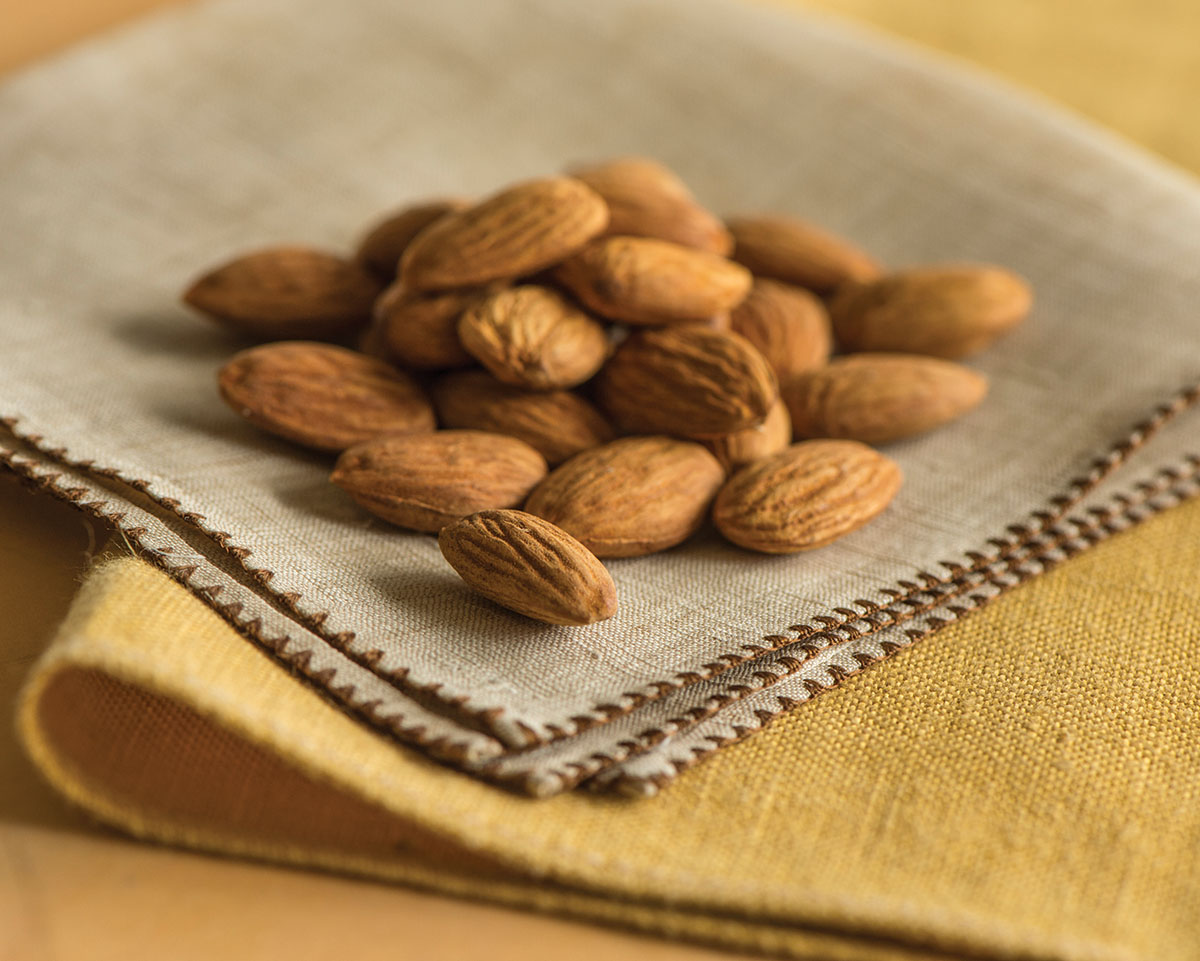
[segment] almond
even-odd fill
[[[479,285],[498,279],[509,279],[534,273],[567,258],[608,226],[608,211],[603,199],[583,183],[567,176],[529,181],[512,187],[468,209],[448,215],[420,233],[407,248],[401,260],[401,279],[412,289],[441,289]]]
[[[479,300],[465,310],[458,322],[458,336],[463,347],[503,382],[535,389],[572,387],[592,377],[608,356],[608,339],[604,327],[569,303],[557,292],[545,287],[525,285],[501,291]]]
[[[622,236],[597,239],[557,268],[556,277],[588,308],[605,317],[633,324],[653,325],[705,320],[735,307],[748,293],[753,278],[744,268],[720,256],[662,240]]]
[[[501,383],[485,371],[463,371],[446,375],[433,386],[432,395],[440,423],[446,428],[466,428],[505,434],[519,438],[538,450],[551,466],[559,464],[575,454],[613,439],[613,430],[595,407],[578,395],[564,390],[532,391]]]
[[[348,449],[340,456],[330,479],[368,511],[396,525],[420,531],[436,532],[444,525],[481,510],[520,506],[530,491],[546,474],[546,462],[532,447],[515,438],[477,431],[451,430],[432,433],[380,437]]]
[[[261,339],[317,339],[349,337],[368,323],[374,301],[381,288],[379,282],[360,266],[335,255],[304,247],[274,247],[246,254],[208,272],[196,279],[183,295],[184,302],[237,332]]]
[[[792,442],[792,424],[786,407],[781,399],[774,404],[761,424],[706,441],[705,446],[715,455],[729,475],[748,464],[785,449]]]
[[[564,529],[599,557],[628,557],[646,555],[676,545],[691,536],[704,521],[708,506],[725,477],[722,467],[702,445],[666,437],[629,437],[580,453],[554,470],[534,489],[524,508]]]
[[[376,302],[374,309],[374,326],[387,356],[402,367],[426,370],[446,369],[471,365],[474,359],[463,347],[458,337],[458,321],[463,312],[485,295],[486,288],[435,293],[425,293],[410,291],[398,282],[388,288]]]
[[[923,267],[891,274],[868,284],[850,287],[839,293],[830,306],[837,338],[845,349],[855,351],[898,351],[955,359],[977,352],[1025,319],[1032,305],[1032,290],[1022,278],[1008,270],[990,266],[955,265]]]
[[[384,433],[430,432],[436,427],[431,405],[412,378],[377,359],[330,344],[289,341],[258,346],[236,354],[219,372],[218,384],[222,397],[236,411],[254,425],[298,443],[321,450],[336,451]]]
[[[387,284],[396,278],[401,257],[413,239],[423,230],[449,213],[464,209],[468,205],[466,201],[455,199],[436,200],[403,208],[377,222],[362,239],[356,251],[355,259]]]
[[[572,174],[596,191],[608,205],[611,217],[606,234],[657,238],[724,256],[732,250],[732,239],[721,221],[698,204],[682,181],[669,169],[653,160],[641,158],[621,158],[594,166],[573,170]]]
[[[832,337],[829,318],[822,302],[807,290],[765,278],[756,278],[753,287],[745,300],[734,309],[731,319],[731,329],[745,337],[762,353],[772,367],[781,383],[799,373],[821,367],[828,361],[832,346]]]
[[[847,241],[800,219],[780,216],[744,216],[728,219],[727,225],[734,239],[733,259],[749,268],[755,275],[773,278],[825,294],[846,282],[872,280],[881,273],[877,263],[867,254]]]
[[[836,358],[825,368],[798,376],[783,385],[782,396],[788,406],[796,437],[846,438],[874,444],[885,443],[927,431],[954,419],[976,406],[987,392],[987,379],[976,371],[949,361],[916,355],[863,353]]]
[[[497,604],[530,618],[556,625],[584,625],[609,618],[617,611],[616,587],[602,563],[585,546],[555,525],[533,515],[518,510],[487,510],[471,515],[442,528],[437,539],[443,556],[468,585]]]
[[[865,445],[853,441],[815,440],[795,445],[740,470],[723,486],[714,504],[713,519],[719,531],[732,542],[748,549],[775,554],[789,553],[821,547],[866,524],[886,508],[902,485],[902,472],[894,462]]]
[[[761,424],[778,396],[776,379],[765,359],[747,340],[733,333],[689,325],[636,331],[623,341],[596,379],[597,400],[620,428],[633,433],[663,433],[689,437],[716,437]]]

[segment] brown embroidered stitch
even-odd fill
[[[1054,511],[1037,510],[1031,515],[1038,523],[1033,527],[1019,524],[1009,528],[1015,539],[990,538],[998,553],[990,556],[979,552],[964,552],[972,564],[964,569],[974,573],[1019,548],[1040,528],[1065,513],[1173,417],[1200,399],[1200,384],[1196,384],[1160,408],[1103,457],[1095,460],[1089,473],[1072,481],[1067,493],[1049,499]],[[864,600],[853,601],[865,610],[863,616],[846,608],[834,608],[842,619],[816,616],[817,624],[792,626],[787,629],[801,636],[808,635],[831,643],[842,639],[831,632],[835,630],[854,638],[875,632],[882,626],[872,618],[875,613],[900,602],[919,612],[926,605],[913,597],[938,584],[952,584],[965,567],[953,562],[941,562],[952,574],[943,581],[924,571],[917,574],[927,585],[923,588],[911,581],[900,581],[903,592],[882,588],[881,592],[890,599],[885,604]],[[697,681],[710,679],[740,664],[799,640],[777,634],[765,636],[766,645],[743,644],[740,649],[749,653],[723,654],[697,671],[680,672],[674,680],[654,682],[648,686],[653,692],[625,692],[625,705],[605,703],[592,709],[601,715],[590,726],[606,723],[644,704]],[[203,516],[194,512],[179,512],[176,499],[155,497],[146,481],[124,479],[115,469],[102,469],[89,462],[85,468],[145,492],[150,498],[200,529],[240,563],[253,553],[245,548],[230,548],[228,533],[208,531],[202,526]],[[439,685],[405,685],[406,672],[394,671],[383,675],[372,662],[360,660],[347,649],[344,653],[365,668],[410,694],[416,689],[433,696],[438,709],[458,708],[485,724],[487,734],[496,733],[490,722],[504,713],[499,709],[467,709],[467,697],[454,702],[437,698]],[[328,611],[313,615],[294,609],[300,595],[276,591],[268,586],[274,572],[249,569],[243,562],[242,567],[261,580],[270,593],[284,602],[299,621],[327,640],[347,635],[330,635],[322,629]],[[572,729],[546,724],[552,736],[547,740],[524,723],[517,724],[530,741],[523,751],[575,733]],[[2,418],[1,422],[16,436],[17,418]],[[84,466],[66,460],[64,451],[57,449],[55,458],[76,467]],[[21,438],[37,446],[44,438],[35,434]],[[865,632],[852,626],[854,618],[869,625]],[[49,457],[51,451],[38,450]]]

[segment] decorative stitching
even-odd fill
[[[883,600],[857,599],[851,602],[862,611],[844,607],[830,608],[838,616],[814,615],[808,623],[785,628],[797,636],[776,633],[763,636],[764,644],[743,643],[741,651],[722,654],[696,669],[678,672],[672,679],[647,683],[646,689],[622,693],[625,704],[605,702],[591,708],[596,716],[581,714],[569,718],[573,727],[544,724],[551,737],[544,737],[524,722],[515,724],[530,741],[522,747],[506,746],[505,755],[520,754],[608,723],[672,692],[719,675],[795,642],[811,640],[825,641],[821,648],[872,633],[890,624],[877,624],[876,617],[888,615],[894,606],[923,607],[914,597],[1000,562],[1061,519],[1078,502],[1137,451],[1170,420],[1200,400],[1200,381],[1181,391],[1135,427],[1105,455],[1094,460],[1087,473],[1070,481],[1065,492],[1048,500],[1049,509],[1032,511],[1027,523],[1008,525],[1009,536],[988,539],[995,552],[964,551],[968,563],[941,561],[950,573],[940,578],[923,570],[915,574],[922,582],[898,580],[898,588],[879,588]],[[502,708],[470,709],[468,696],[447,697],[441,693],[442,684],[417,685],[407,679],[408,668],[382,672],[377,665],[381,655],[371,650],[366,657],[349,649],[354,632],[329,633],[323,626],[329,611],[309,615],[295,609],[302,595],[272,588],[273,571],[250,568],[245,562],[253,550],[229,544],[233,535],[204,526],[205,516],[182,509],[179,501],[155,494],[149,481],[127,478],[116,469],[95,466],[94,461],[71,461],[63,448],[44,447],[41,434],[19,435],[16,417],[0,417],[0,426],[53,460],[130,486],[210,538],[295,615],[298,620],[360,666],[422,703],[441,711],[461,712],[458,719],[476,722],[487,735],[498,736],[494,722],[506,713]],[[867,625],[865,629],[854,627],[856,620]]]
[[[733,726],[733,735],[706,735],[709,746],[689,748],[689,758],[670,760],[675,773],[638,776],[621,773],[593,787],[642,797],[663,787],[679,774],[715,753],[717,749],[742,740],[763,729],[787,712],[923,640],[950,623],[968,616],[1016,587],[1049,570],[1113,535],[1132,528],[1147,518],[1200,495],[1200,457],[1191,456],[1186,459],[1192,469],[1184,474],[1173,468],[1165,468],[1160,473],[1162,480],[1171,480],[1171,484],[1137,484],[1145,496],[1136,500],[1126,495],[1115,495],[1113,508],[1095,507],[1089,509],[1089,519],[1069,518],[1073,532],[1056,528],[1052,539],[1026,557],[1007,561],[1003,572],[998,572],[974,587],[992,586],[996,589],[989,595],[972,595],[968,606],[955,605],[946,608],[952,617],[928,617],[921,628],[907,631],[908,641],[902,645],[882,643],[882,656],[873,656],[866,652],[853,652],[861,667],[848,671],[834,663],[827,668],[828,685],[811,678],[804,681],[808,696],[800,699],[778,696],[776,710],[759,709],[754,712],[759,721],[758,727]],[[790,669],[757,691],[762,691],[796,671]],[[1155,502],[1154,497],[1168,497],[1169,503]],[[1029,564],[1037,565],[1037,570],[1028,569]]]
[[[84,500],[91,493],[84,487],[64,487],[58,484],[61,473],[36,473],[33,459],[21,459],[18,451],[0,448],[0,462],[29,485],[111,525],[122,537],[131,552],[149,561],[206,603],[227,622],[297,676],[312,682],[309,686],[327,702],[342,710],[359,716],[406,744],[418,745],[440,759],[461,763],[471,760],[472,752],[470,744],[453,740],[445,735],[429,739],[424,725],[405,726],[402,712],[380,716],[381,701],[375,700],[355,704],[352,699],[357,689],[353,683],[335,687],[331,683],[336,675],[336,668],[315,669],[311,668],[312,651],[305,649],[289,654],[286,649],[294,639],[288,634],[268,635],[260,618],[240,617],[244,606],[239,602],[221,603],[218,599],[226,586],[220,584],[200,585],[192,582],[199,566],[185,562],[173,565],[167,558],[174,552],[171,547],[157,548],[145,543],[147,528],[138,526],[122,526],[127,512],[109,509],[112,504],[103,500]]]

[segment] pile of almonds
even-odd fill
[[[899,467],[873,447],[936,428],[976,406],[988,389],[983,376],[953,361],[981,349],[1025,318],[1032,300],[1028,285],[1006,269],[977,265],[931,266],[887,273],[859,248],[807,223],[783,216],[743,216],[722,222],[701,206],[675,174],[649,159],[620,159],[557,176],[520,183],[476,204],[444,199],[401,210],[373,227],[352,260],[304,247],[277,247],[242,256],[198,278],[184,301],[227,326],[267,343],[237,353],[219,373],[220,394],[248,422],[299,444],[339,454],[331,480],[368,511],[404,528],[438,533],[442,554],[472,587],[512,610],[553,624],[584,624],[609,617],[617,610],[614,583],[598,558],[633,557],[667,549],[691,537],[709,516],[727,540],[754,551],[788,553],[824,546],[883,512],[902,484]]]

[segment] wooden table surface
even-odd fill
[[[454,961],[560,961],[597,961],[630,956],[649,961],[684,961],[737,956],[640,936],[618,930],[322,874],[228,860],[134,842],[96,825],[46,787],[15,741],[12,720],[14,699],[23,679],[63,616],[93,549],[107,534],[70,507],[26,490],[10,473],[0,473],[0,715],[0,913],[0,961],[138,961],[143,958],[195,961],[226,957],[239,961],[352,959],[358,961],[406,958]],[[38,60],[123,20],[167,4],[166,0],[0,0],[0,74]]]

